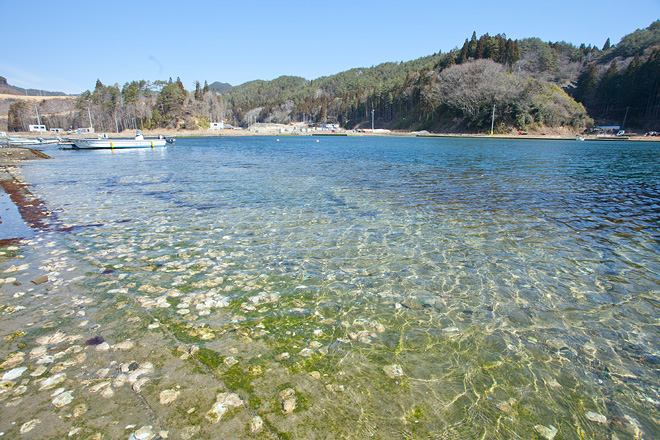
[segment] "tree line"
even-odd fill
[[[614,125],[621,125],[654,128],[660,123],[660,19],[645,29],[637,31],[624,37],[620,43],[586,66],[579,78],[574,95],[575,99],[587,106],[594,117]]]
[[[629,123],[641,125],[657,122],[660,100],[660,24],[657,20],[649,28],[631,33],[613,47],[608,39],[602,48],[559,42],[544,42],[537,38],[513,40],[502,34],[494,36],[473,34],[461,47],[405,62],[389,62],[366,68],[355,68],[333,75],[310,80],[294,76],[283,76],[270,81],[252,81],[220,93],[196,80],[193,92],[188,92],[179,79],[166,81],[134,81],[123,86],[97,83],[93,91],[86,91],[78,97],[71,116],[72,125],[85,123],[85,118],[90,114],[95,126],[104,131],[120,131],[136,128],[207,128],[210,122],[224,121],[233,125],[245,127],[258,122],[289,123],[293,122],[336,123],[348,128],[370,127],[373,116],[379,127],[412,130],[465,131],[488,131],[494,107],[499,130],[524,130],[545,127],[566,127],[577,131],[593,124],[592,115],[599,120],[621,120],[627,116]],[[10,110],[10,130],[25,121],[25,108],[16,103]]]

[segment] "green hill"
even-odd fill
[[[89,109],[100,126],[156,128],[161,127],[196,129],[218,120],[245,127],[257,122],[289,123],[296,122],[340,124],[347,129],[371,127],[372,117],[377,128],[447,132],[489,132],[494,110],[497,132],[557,130],[579,132],[593,124],[618,125],[640,130],[657,130],[660,125],[660,21],[655,20],[648,28],[634,31],[613,46],[608,39],[602,47],[582,44],[578,46],[564,42],[546,42],[536,38],[513,40],[503,34],[466,37],[464,44],[446,53],[441,52],[405,62],[388,62],[369,67],[359,67],[335,74],[311,80],[296,76],[282,76],[269,81],[255,80],[236,86],[218,82],[202,87],[197,81],[194,93],[185,90],[181,81],[134,81],[123,86],[105,86],[98,81],[93,92],[87,91],[79,96],[75,112],[61,116],[60,126],[76,126],[89,118],[82,109]],[[12,120],[25,125],[31,117],[16,106]],[[1,77],[0,86],[9,92],[25,94],[25,90],[10,86]]]
[[[214,90],[218,93],[224,93],[230,91],[233,87],[233,86],[227,83],[218,82],[216,81],[209,85],[210,90]]]

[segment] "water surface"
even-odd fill
[[[19,251],[33,267],[49,263],[54,284],[46,293],[60,319],[52,326],[15,321],[33,332],[21,337],[30,351],[38,335],[56,327],[86,339],[100,333],[111,344],[127,339],[137,344],[132,356],[155,367],[138,395],[149,407],[133,420],[121,411],[120,385],[112,397],[117,425],[154,426],[175,438],[253,437],[274,438],[654,438],[659,436],[660,323],[660,151],[655,143],[390,138],[244,137],[181,139],[171,148],[115,151],[48,151],[55,159],[24,165],[23,177],[69,232],[43,232]],[[61,423],[63,432],[114,432],[99,421],[102,414],[91,388],[100,378],[69,373],[75,401],[87,401],[88,413]],[[245,404],[214,421],[206,414],[220,391],[237,393]],[[88,372],[113,362],[84,345],[87,359],[74,366]],[[44,293],[34,287],[18,299],[38,317],[37,307],[27,299]],[[175,403],[163,404],[157,397],[168,388],[183,393]],[[85,317],[69,309],[71,296],[85,303]],[[260,433],[249,433],[256,416],[265,423]],[[42,433],[55,435],[59,425],[41,425]],[[294,392],[295,410],[284,405]]]

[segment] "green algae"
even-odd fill
[[[215,371],[222,363],[223,357],[217,352],[204,347],[200,347],[198,351],[194,355],[198,360],[208,367],[211,371]]]
[[[235,392],[240,390],[250,395],[253,395],[255,389],[252,383],[254,377],[244,371],[244,366],[239,363],[232,366],[225,371],[221,373],[221,379],[225,382],[229,389],[233,390]]]

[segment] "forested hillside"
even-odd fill
[[[335,123],[349,129],[370,127],[373,114],[377,128],[447,132],[488,132],[494,110],[496,132],[540,131],[548,128],[578,132],[595,124],[617,125],[644,130],[660,128],[660,21],[656,21],[647,28],[633,32],[613,46],[608,39],[601,48],[584,44],[577,46],[564,42],[545,42],[537,38],[513,40],[502,34],[477,36],[475,32],[461,47],[405,62],[390,62],[366,68],[356,68],[330,76],[310,80],[293,76],[283,76],[270,81],[256,80],[234,87],[225,83],[195,83],[195,91],[187,91],[179,79],[166,81],[135,81],[122,85],[105,85],[98,81],[93,91],[86,91],[76,100],[76,108],[64,123],[62,114],[58,115],[58,125],[87,127],[90,113],[97,129],[111,131],[132,128],[208,128],[211,122],[224,121],[235,126],[247,127],[256,122],[290,123],[294,122]],[[9,109],[8,130],[24,130],[31,118],[30,109],[18,104]]]
[[[580,75],[574,95],[577,100],[587,106],[591,115],[604,123],[623,124],[628,127],[641,127],[657,130],[660,125],[660,20],[653,23],[646,29],[637,31],[624,37],[619,44],[605,51],[585,66]]]

